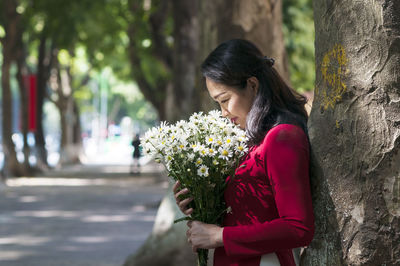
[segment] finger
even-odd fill
[[[192,251],[195,253],[197,253],[197,246],[193,245],[192,246]]]
[[[183,200],[178,203],[178,205],[181,210],[185,210],[186,212],[186,206],[193,200],[192,198],[188,198],[188,199]]]
[[[186,188],[185,188],[181,190],[175,194],[175,198],[178,199],[179,199],[179,196],[182,195],[186,194],[190,191]]]
[[[183,213],[188,216],[192,214],[193,212],[193,208],[191,208],[186,210],[183,212]]]
[[[177,181],[176,182],[173,186],[173,191],[175,194],[180,186],[180,183],[181,182]]]

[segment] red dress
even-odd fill
[[[225,192],[225,203],[232,208],[232,212],[225,216],[223,224],[223,238],[224,246],[216,249],[214,255],[214,266],[258,266],[262,255],[268,253],[275,252],[282,266],[291,266],[295,264],[291,249],[308,245],[312,240],[314,232],[314,220],[309,181],[309,144],[305,133],[300,127],[288,124],[282,124],[270,129],[261,144],[251,148],[248,154],[241,163],[243,167],[238,169],[234,179],[230,180]]]

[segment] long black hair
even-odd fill
[[[252,43],[246,40],[238,39],[233,39],[220,44],[204,61],[201,66],[203,76],[210,79],[215,82],[240,89],[242,90],[246,88],[248,78],[255,77],[259,80],[259,87],[252,106],[247,116],[246,127],[246,131],[249,138],[249,144],[254,145],[259,144],[263,139],[267,131],[279,124],[294,124],[300,126],[307,134],[307,113],[304,106],[306,102],[306,98],[289,87],[284,81],[273,66],[273,59],[263,56],[259,49]]]

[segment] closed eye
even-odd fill
[[[222,100],[221,103],[224,103],[228,101],[230,99],[225,99],[227,100]]]

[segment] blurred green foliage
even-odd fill
[[[285,42],[289,60],[290,77],[293,89],[294,87],[298,92],[310,91],[314,89],[315,75],[315,67],[314,44],[315,37],[314,28],[313,13],[312,0],[283,0],[283,21],[284,25],[283,29],[285,38]]]
[[[60,51],[59,59],[62,64],[69,67],[73,78],[71,86],[74,91],[74,96],[78,103],[82,112],[93,112],[95,108],[93,101],[99,92],[94,89],[100,82],[99,77],[105,69],[110,69],[107,82],[108,110],[116,109],[113,119],[116,124],[126,115],[137,121],[141,121],[143,127],[154,123],[157,119],[155,110],[144,98],[135,82],[135,73],[143,75],[149,84],[155,87],[162,81],[170,78],[169,70],[162,62],[155,57],[153,41],[149,27],[151,11],[160,4],[160,0],[153,0],[150,8],[138,8],[132,12],[130,5],[142,1],[128,0],[20,0],[18,10],[23,18],[24,36],[27,52],[27,65],[31,72],[35,74],[37,64],[39,40],[43,34],[49,35],[56,46]],[[314,56],[314,33],[312,0],[283,0],[283,16],[285,41],[289,59],[289,65],[292,86],[300,92],[313,90],[315,77]],[[169,45],[173,44],[172,34],[173,28],[173,18],[169,16],[163,33],[169,41]],[[132,66],[130,54],[130,47],[134,42],[135,52],[140,58],[140,66],[136,68]],[[4,37],[4,29],[1,25],[5,23],[5,19],[0,16],[0,37]],[[135,40],[130,40],[128,34],[129,29],[135,31]],[[87,78],[91,82],[83,82]]]

